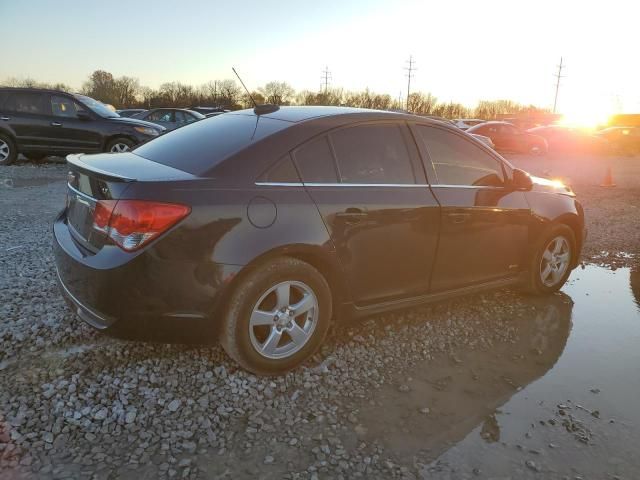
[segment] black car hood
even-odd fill
[[[558,180],[552,180],[544,178],[531,175],[530,177],[532,181],[533,185],[532,191],[539,192],[555,193],[562,194],[570,196],[575,196],[575,194],[571,188]]]
[[[148,127],[153,128],[162,132],[166,131],[166,128],[157,124],[137,119],[133,118],[123,117],[110,117],[106,120],[120,124],[124,124],[132,126],[137,126]]]

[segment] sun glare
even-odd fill
[[[577,105],[566,110],[559,122],[562,125],[586,129],[595,129],[598,127],[604,126],[608,123],[609,119],[613,114],[609,109],[603,108],[599,108],[593,105]]]

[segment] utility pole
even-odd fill
[[[558,73],[554,75],[557,78],[554,101],[553,110],[554,115],[556,112],[557,102],[560,83],[561,78],[562,78],[566,77],[562,75],[563,63],[563,59],[561,56],[560,60],[560,64],[558,66]]]
[[[322,75],[321,79],[323,83],[321,84],[321,90],[322,88],[322,84],[324,85],[324,92],[325,96],[327,94],[329,81],[331,80],[331,73],[328,69],[327,65],[323,71],[322,70]]]
[[[415,62],[412,56],[410,56],[410,57],[407,63],[408,63],[408,67],[404,67],[407,72],[406,76],[408,81],[407,86],[406,111],[407,110],[408,112],[409,108],[409,101],[411,81],[413,74],[414,71],[417,70],[414,66]]]

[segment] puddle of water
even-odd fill
[[[613,271],[596,265],[574,271],[562,293],[549,297],[526,299],[522,318],[514,321],[516,327],[515,342],[498,345],[490,351],[462,351],[453,358],[446,358],[427,363],[407,373],[412,379],[410,391],[403,393],[391,386],[384,387],[374,398],[376,405],[363,408],[362,416],[370,441],[375,439],[397,457],[406,461],[415,458],[429,463],[422,472],[430,478],[534,478],[570,478],[586,474],[586,478],[636,478],[640,473],[640,460],[637,455],[640,436],[640,269],[619,268]]]
[[[35,186],[40,186],[50,184],[61,180],[58,178],[50,178],[45,177],[41,178],[20,178],[12,179],[10,178],[0,179],[0,187],[13,188],[19,188]]]

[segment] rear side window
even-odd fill
[[[375,184],[415,184],[415,178],[408,150],[399,125],[389,124],[387,125],[364,125],[342,129],[331,133],[331,139],[334,148],[341,180],[344,183]]]
[[[504,173],[500,162],[471,141],[464,138],[460,135],[442,129],[424,126],[417,126],[417,130],[433,164],[438,179],[433,184],[450,185],[479,186],[502,186],[504,182]]]
[[[7,91],[1,91],[0,89],[0,108],[2,108],[3,107],[5,102],[9,95],[9,92]]]
[[[153,140],[138,147],[133,152],[138,155],[153,161],[197,175],[204,173],[231,155],[252,144],[291,125],[291,123],[274,119],[252,115],[227,113],[198,121],[162,135]]]
[[[294,152],[295,158],[298,169],[305,183],[337,183],[337,178],[332,151],[326,136],[322,136],[304,145]]]
[[[287,154],[280,159],[259,178],[257,182],[282,183],[297,183],[301,181],[289,154]]]
[[[6,101],[5,110],[21,113],[36,114],[45,114],[44,100],[44,96],[42,93],[32,92],[13,92]]]

